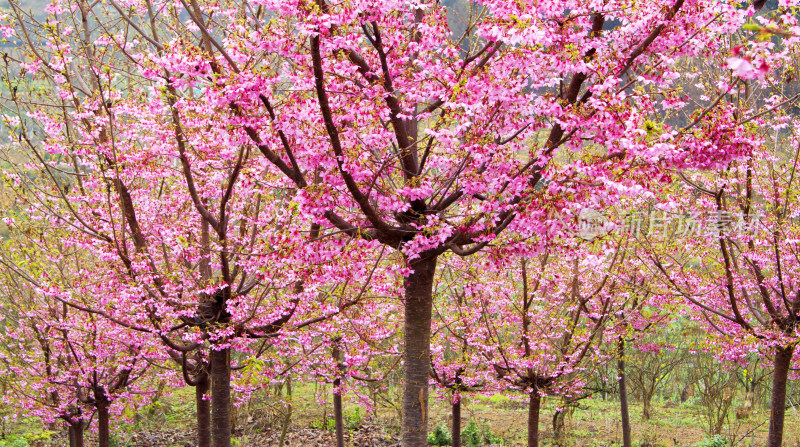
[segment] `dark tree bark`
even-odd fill
[[[333,397],[333,406],[335,423],[336,447],[344,447],[344,428],[343,421],[342,398],[340,393],[336,392]],[[340,386],[340,379],[336,378],[333,383],[334,387]]]
[[[790,367],[793,354],[793,347],[777,347],[774,363],[773,384],[771,403],[771,412],[770,423],[767,447],[781,447],[784,427],[786,392],[788,372]]]
[[[541,399],[538,392],[534,391],[530,395],[528,418],[528,447],[538,447],[539,443],[539,423]]]
[[[202,376],[197,378],[195,389],[197,427],[197,437],[198,447],[211,447],[211,401],[203,397],[209,394],[210,386],[209,378],[207,374],[203,372]]]
[[[428,383],[430,375],[430,345],[433,283],[437,259],[433,258],[415,260],[409,263],[414,272],[405,280],[404,363],[404,382],[402,404],[403,425],[402,429],[403,447],[427,447],[428,411]]]
[[[461,447],[461,405],[460,400],[452,405],[452,416],[453,420],[452,427],[452,447]]]
[[[109,402],[103,390],[96,392],[96,406],[98,414],[98,443],[99,447],[110,447],[110,425]]]
[[[621,336],[618,340],[618,377],[620,406],[623,440],[623,447],[631,447],[631,428],[628,405],[626,381],[625,350],[625,341]]]
[[[213,447],[230,447],[231,443],[230,396],[230,384],[231,380],[230,363],[230,349],[214,350],[212,349],[210,353],[211,398],[212,416],[212,433]]]
[[[78,422],[77,424],[71,424],[69,427],[70,443],[70,447],[84,447],[84,428],[82,422]]]
[[[335,424],[335,430],[337,447],[344,447],[344,435],[343,412],[341,391],[339,388],[341,385],[341,376],[339,375],[340,365],[340,352],[335,340],[332,354],[337,366],[337,375],[333,382],[334,391],[333,400],[333,405]]]

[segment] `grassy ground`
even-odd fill
[[[704,411],[700,406],[689,403],[681,405],[654,403],[650,421],[642,421],[641,405],[636,402],[631,403],[632,439],[640,446],[693,446],[709,438],[705,429]],[[583,401],[565,420],[566,444],[572,446],[609,446],[621,443],[622,433],[618,402],[592,399]],[[523,403],[505,399],[501,396],[482,402],[474,402],[466,405],[466,410],[461,410],[464,421],[471,419],[491,429],[493,433],[505,439],[508,445],[524,445],[526,437],[527,411]],[[745,420],[738,420],[732,413],[728,423],[724,424],[721,436],[738,446],[751,446],[762,445],[766,437],[768,413],[757,411]],[[558,400],[546,400],[541,411],[540,432],[543,436],[545,445],[556,445],[552,422]],[[785,446],[800,446],[800,416],[791,410],[787,414],[787,421]],[[446,409],[437,407],[433,413],[432,426],[447,424]]]
[[[115,447],[192,447],[194,410],[192,390],[186,389],[155,403],[140,407],[128,415],[130,421],[115,423]],[[571,414],[564,418],[566,436],[561,445],[555,441],[552,422],[558,400],[546,398],[541,411],[540,431],[544,446],[572,446],[609,447],[621,443],[621,425],[617,402],[594,399],[583,400]],[[631,419],[633,423],[633,440],[638,447],[694,446],[708,439],[703,408],[690,402],[683,404],[654,402],[651,420],[641,421],[641,403],[631,402]],[[526,403],[503,396],[496,396],[491,398],[473,399],[462,405],[462,429],[471,423],[483,434],[491,433],[494,437],[493,445],[525,446],[527,417]],[[333,423],[330,417],[332,410],[330,403],[320,405],[311,386],[295,390],[291,425],[287,437],[290,446],[333,446]],[[286,409],[280,402],[263,397],[237,409],[235,445],[242,447],[278,445],[281,423],[285,419]],[[395,409],[383,407],[376,413],[369,413],[349,402],[345,407],[349,445],[374,447],[397,445],[397,429],[398,417]],[[766,438],[768,411],[756,410],[749,418],[738,420],[732,411],[720,434],[733,445],[747,447],[762,446]],[[0,447],[62,447],[67,445],[62,432],[43,433],[42,428],[33,421],[6,423],[4,433],[8,436],[0,442]],[[800,411],[789,408],[787,416],[785,447],[800,447]],[[449,405],[445,402],[431,402],[430,429],[448,428]]]

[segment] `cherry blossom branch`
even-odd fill
[[[339,136],[338,130],[334,124],[326,90],[324,84],[324,75],[320,50],[320,35],[311,36],[311,51],[316,91],[320,109],[328,136],[335,155],[339,172],[354,199],[371,224],[376,228],[384,239],[393,243],[398,240],[401,235],[398,229],[390,226],[381,218],[377,214],[360,190],[352,177],[344,168],[344,154]]]
[[[621,75],[628,71],[632,66],[636,58],[642,54],[655,40],[659,36],[666,26],[666,23],[662,23],[657,26],[632,52],[628,58],[619,75]],[[664,21],[668,22],[672,20],[684,3],[684,0],[676,0],[671,9],[666,14]]]

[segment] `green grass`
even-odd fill
[[[702,407],[689,403],[665,406],[662,402],[653,402],[652,420],[641,422],[641,403],[631,396],[630,415],[634,427],[633,438],[640,447],[673,446],[694,447],[704,442],[700,447],[723,447],[707,443],[714,439],[705,432],[705,425],[701,417]],[[491,397],[465,398],[462,404],[462,430],[473,438],[482,437],[484,444],[488,438],[498,445],[523,445],[526,439],[527,401],[513,398],[509,395],[499,395]],[[117,441],[114,447],[127,447],[133,433],[161,430],[183,430],[194,425],[194,390],[187,387],[157,401],[142,405],[125,415],[130,422],[114,421],[113,426]],[[611,400],[605,401],[599,398],[582,400],[572,414],[564,418],[568,446],[610,447],[621,441],[619,402]],[[333,430],[332,405],[330,401],[330,387],[296,383],[293,389],[293,427]],[[36,442],[50,436],[35,419],[23,419],[6,426],[7,438],[0,443],[0,447],[26,447],[55,446]],[[398,421],[395,409],[386,406],[379,408],[376,421],[374,413],[367,413],[355,403],[345,400],[344,412],[346,429],[351,432],[366,422],[379,423],[388,433],[396,428]],[[561,398],[546,397],[540,411],[541,445],[553,445],[552,419]],[[444,438],[451,407],[447,401],[431,400],[429,421],[431,433],[440,426],[440,438]],[[284,407],[275,399],[263,394],[255,401],[240,408],[240,422],[252,417],[264,417],[252,411],[271,405],[279,409]],[[794,445],[800,436],[800,412],[787,412],[786,445]],[[275,430],[279,420],[273,419],[270,426],[251,430],[236,438],[239,446],[251,445],[260,430]],[[746,424],[751,427],[762,423],[770,412],[760,409]],[[755,431],[756,445],[765,438],[766,424]],[[318,392],[329,399],[323,406],[317,402]],[[730,438],[732,427],[723,430],[723,438]],[[327,415],[323,420],[323,410]]]

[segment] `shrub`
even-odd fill
[[[695,447],[730,447],[730,444],[728,440],[724,438],[719,435],[715,435],[714,437],[706,439],[698,443]]]
[[[344,423],[345,428],[349,430],[356,430],[361,427],[364,421],[364,417],[361,412],[361,408],[357,406],[354,410],[350,411],[344,411],[343,415]]]
[[[451,435],[449,431],[446,427],[439,425],[432,432],[428,434],[428,444],[432,446],[452,446],[452,439]]]
[[[324,419],[314,420],[311,423],[311,428],[331,431],[335,431],[335,420],[329,416]]]
[[[0,439],[0,447],[34,447],[40,445],[44,442],[50,440],[54,433],[54,432],[45,430],[40,432],[33,433],[27,432],[23,434],[10,436]]]
[[[502,444],[505,442],[503,438],[494,434],[491,429],[491,428],[486,425],[479,426],[473,419],[469,423],[462,432],[462,445],[469,447],[478,447],[488,445]]]
[[[30,445],[24,437],[13,436],[0,440],[0,447],[29,447]]]

